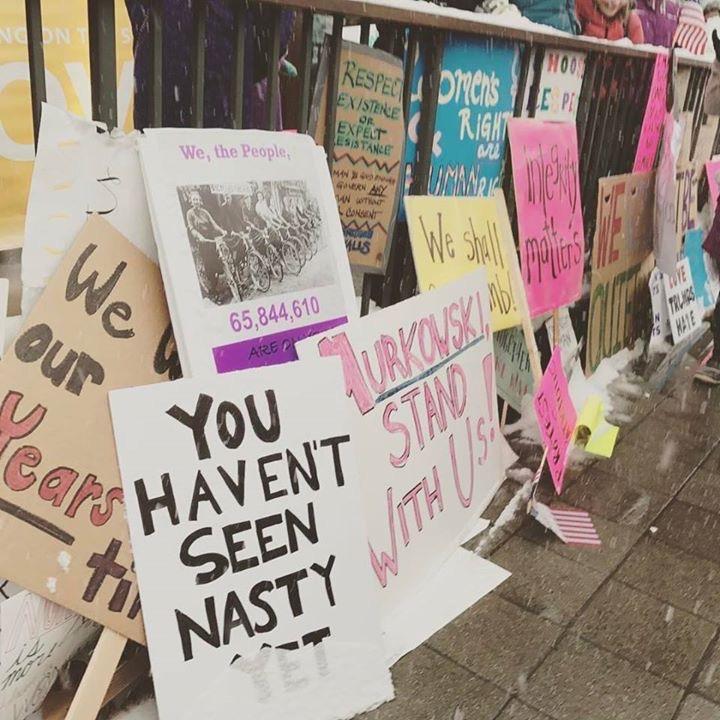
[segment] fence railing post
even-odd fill
[[[115,11],[114,0],[88,0],[88,27],[92,109],[93,118],[103,122],[111,129],[118,126],[117,109],[117,85],[115,29]]]

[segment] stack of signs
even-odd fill
[[[505,151],[507,121],[513,114],[519,67],[519,45],[495,38],[483,39],[451,34],[444,45],[431,166],[428,187],[420,189],[418,194],[429,194],[437,196],[490,196],[499,186]],[[415,62],[408,125],[408,137],[405,154],[405,192],[410,189],[417,148],[424,68],[424,57],[420,54]]]
[[[646,318],[649,313],[648,281],[654,264],[652,253],[653,245],[654,173],[642,173],[599,179],[598,192],[596,233],[592,257],[591,296],[590,302],[587,341],[586,372],[592,374],[604,358],[610,357],[625,347],[629,347],[646,332]]]
[[[346,322],[348,317],[357,314],[350,272],[336,203],[324,153],[307,135],[256,131],[147,129],[140,145],[141,161],[170,310],[184,372],[192,377],[286,362],[296,359],[295,342]]]
[[[578,169],[577,135],[575,124],[545,122],[537,120],[512,118],[509,123],[509,130],[522,271],[530,312],[533,317],[574,302],[580,297],[585,247]]]
[[[118,133],[100,133],[96,124],[74,116],[52,105],[43,104],[39,138],[28,202],[22,257],[23,311],[27,312],[58,266],[64,254],[91,213],[101,215],[149,258],[156,260],[156,252],[137,151],[137,134],[125,136]]]
[[[662,135],[666,112],[666,96],[668,73],[668,54],[663,51],[656,56],[648,99],[638,142],[633,172],[638,173],[648,172],[654,169],[659,144]]]
[[[509,261],[518,262],[509,255],[516,252],[511,240],[504,237],[499,212],[507,212],[505,208],[499,208],[498,203],[505,203],[500,194],[491,198],[467,198],[420,196],[406,196],[405,203],[408,227],[419,288],[422,292],[442,286],[451,281],[460,278],[480,266],[486,267],[489,286],[492,330],[498,331],[520,324],[519,302],[511,278],[516,276],[511,272]]]
[[[577,415],[569,394],[568,383],[563,369],[560,348],[556,346],[534,398],[534,407],[544,445],[546,446],[548,464],[555,488],[558,494],[562,493],[564,475],[570,452],[577,420]]]
[[[94,623],[33,593],[21,592],[0,605],[0,709],[0,717],[25,719],[40,707],[57,678],[58,672],[77,651],[95,635],[98,629]]]
[[[687,258],[683,258],[677,265],[677,272],[673,275],[663,275],[663,280],[667,303],[668,314],[674,343],[678,343],[690,336],[700,327],[702,320],[702,312],[696,298],[689,262]]]
[[[113,393],[110,401],[145,617],[158,704],[162,717],[219,720],[236,715],[239,706],[247,717],[277,720],[288,718],[288,707],[297,720],[333,720],[352,716],[392,698],[392,684],[383,653],[375,592],[366,558],[366,534],[358,508],[361,502],[354,447],[361,447],[343,403],[341,363],[313,361],[225,377],[197,379]]]
[[[374,573],[384,632],[392,638],[396,620],[412,609],[413,602],[472,529],[502,482],[499,427],[496,409],[494,367],[486,271],[481,268],[432,292],[424,293],[376,313],[348,326],[305,341],[298,347],[301,357],[340,356],[344,370],[346,402],[353,416],[358,456],[363,458],[363,507],[367,526],[370,561]],[[419,617],[414,640],[403,648],[387,647],[393,657],[406,652],[437,630],[442,598]]]
[[[528,349],[522,329],[518,328],[513,328],[493,335],[495,357],[496,379],[496,389],[499,396],[519,413],[522,409],[522,401],[525,395],[532,393],[534,386],[534,381]]]
[[[581,52],[547,48],[544,51],[540,73],[537,84],[533,117],[540,120],[564,122],[575,122],[586,62],[586,54]],[[527,86],[528,101],[533,83],[528,81]],[[529,109],[527,101],[524,106]]]
[[[109,390],[172,379],[178,371],[159,269],[104,220],[92,216],[69,249],[3,361],[0,388],[1,469],[5,480],[0,486],[0,575],[141,643],[144,635],[123,506],[123,494],[118,471],[107,398]]]
[[[403,86],[403,63],[394,55],[343,40],[340,59],[332,174],[332,179],[348,255],[351,265],[366,272],[384,272],[386,266],[401,187],[400,179],[404,145],[405,125],[402,108]],[[329,43],[325,44],[319,68],[312,112],[313,135],[319,145],[324,144],[329,62]]]

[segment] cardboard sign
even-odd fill
[[[170,310],[184,372],[188,376],[207,375],[288,362],[296,359],[295,342],[346,322],[358,314],[338,209],[324,152],[308,135],[259,131],[147,129],[140,143],[140,154]]]
[[[654,253],[657,267],[665,274],[674,274],[681,240],[677,232],[680,225],[678,217],[678,203],[681,196],[678,191],[677,161],[682,134],[682,124],[674,120],[672,113],[667,113],[663,131],[659,165],[656,174],[654,224]]]
[[[547,450],[547,462],[557,494],[562,493],[564,474],[567,464],[577,420],[577,415],[569,394],[568,383],[563,369],[560,349],[556,346],[534,398],[534,406],[543,442]]]
[[[95,213],[102,216],[150,259],[157,261],[157,255],[137,151],[137,134],[129,135],[100,133],[96,123],[87,121],[47,104],[43,104],[39,141],[28,201],[22,257],[23,311],[28,312],[39,290],[44,288],[90,214]]]
[[[655,267],[650,274],[649,283],[649,287],[651,299],[653,319],[650,341],[650,348],[656,348],[662,346],[666,338],[671,335],[671,330],[668,312],[662,273]]]
[[[649,172],[653,170],[662,133],[665,118],[668,69],[668,56],[664,51],[656,55],[650,90],[641,128],[633,169],[633,173]]]
[[[496,38],[482,39],[465,35],[449,34],[444,45],[430,176],[426,194],[438,196],[477,196],[490,197],[499,186],[505,153],[507,121],[513,114],[520,57],[518,44]],[[424,59],[420,53],[414,67],[405,158],[405,194],[410,189],[417,148],[424,68]]]
[[[612,356],[624,347],[629,347],[647,331],[645,319],[649,313],[648,280],[653,267],[653,250],[654,173],[641,173],[599,179],[596,231],[592,260],[591,289],[587,339],[586,372],[592,374],[603,359]]]
[[[312,361],[236,375],[184,381],[111,393],[112,415],[147,628],[154,681],[161,718],[205,718],[219,720],[236,715],[239,706],[249,718],[287,719],[289,707],[297,720],[333,720],[352,716],[393,697],[390,675],[383,656],[376,599],[366,558],[366,537],[361,517],[359,479],[353,451],[356,437],[342,399],[343,378],[339,362]]]
[[[697,302],[688,258],[683,258],[677,265],[677,271],[673,276],[663,275],[663,280],[667,303],[668,314],[674,343],[678,343],[693,334],[693,332],[701,326],[702,318],[702,312]]]
[[[522,330],[518,328],[513,328],[493,335],[495,361],[497,394],[519,413],[522,409],[522,400],[525,395],[532,393],[534,383],[528,350]]]
[[[501,196],[490,198],[437,198],[430,196],[406,196],[405,203],[410,239],[420,291],[430,290],[462,277],[479,266],[486,267],[489,285],[492,329],[498,331],[520,324],[521,320],[508,262],[508,253],[515,252],[512,238],[505,238],[498,215],[497,203],[505,201]]]
[[[698,180],[695,165],[691,163],[681,164],[676,169],[676,212],[675,210],[677,249],[681,248],[686,232],[697,225],[697,186]]]
[[[509,123],[509,133],[518,222],[521,263],[530,312],[533,317],[573,302],[579,298],[581,291],[584,255],[584,235],[578,169],[577,135],[575,125],[570,123],[552,123],[529,119],[512,118]]]
[[[502,481],[489,302],[485,270],[481,268],[456,281],[374,313],[350,325],[306,341],[299,348],[301,356],[340,356],[344,365],[346,402],[356,422],[359,455],[363,460],[362,483],[370,560],[379,597],[383,627],[392,626],[392,617],[412,604],[421,588],[466,537]],[[432,632],[433,618],[428,616],[426,630]]]
[[[5,438],[0,458],[4,482],[0,484],[0,574],[30,590],[141,643],[144,635],[123,506],[123,495],[116,459],[106,393],[112,389],[171,379],[180,374],[158,268],[105,221],[93,215],[82,229],[2,362],[0,377],[0,428]]]
[[[541,72],[538,85],[534,117],[540,120],[567,122],[575,122],[579,98],[583,81],[586,59],[586,53],[547,48],[544,52]]]
[[[72,658],[74,654],[98,632],[98,627],[90,621],[35,594],[24,591],[12,597],[0,606],[0,710],[2,718],[26,718],[40,707],[56,680],[59,670]]]
[[[403,86],[403,68],[401,60],[390,54],[359,44],[343,41],[341,50],[332,172],[332,179],[350,265],[366,272],[385,272],[401,189],[401,163],[404,153],[405,123],[402,108]],[[324,142],[330,45],[326,42],[318,71],[312,111],[312,133],[318,145]]]
[[[716,298],[715,293],[710,281],[705,260],[705,254],[702,246],[704,239],[704,231],[700,228],[688,231],[685,235],[685,239],[683,247],[683,255],[688,259],[693,285],[698,302],[702,308],[707,309],[714,307]]]
[[[706,170],[711,209],[714,214],[720,195],[720,159],[714,159],[705,163],[705,170]]]

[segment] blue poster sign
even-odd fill
[[[712,296],[706,267],[704,257],[704,252],[702,245],[704,238],[704,234],[701,228],[686,231],[683,252],[684,256],[688,258],[690,266],[693,285],[697,299],[706,309],[714,305],[714,301]]]
[[[488,196],[499,187],[505,154],[507,121],[513,114],[519,71],[519,49],[516,43],[494,39],[473,38],[451,34],[444,47],[428,194],[440,196]],[[424,67],[423,59],[419,57],[414,69],[405,157],[405,194],[409,191],[415,158]]]

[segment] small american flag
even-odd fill
[[[542,503],[535,501],[531,507],[531,513],[536,520],[556,534],[561,540],[567,544],[602,545],[601,540],[588,513],[582,510],[567,508],[552,508]]]
[[[693,54],[700,55],[704,54],[707,42],[707,36],[706,25],[704,15],[699,3],[691,0],[683,4],[679,15],[678,24],[673,40],[673,44],[678,47],[682,48]]]

